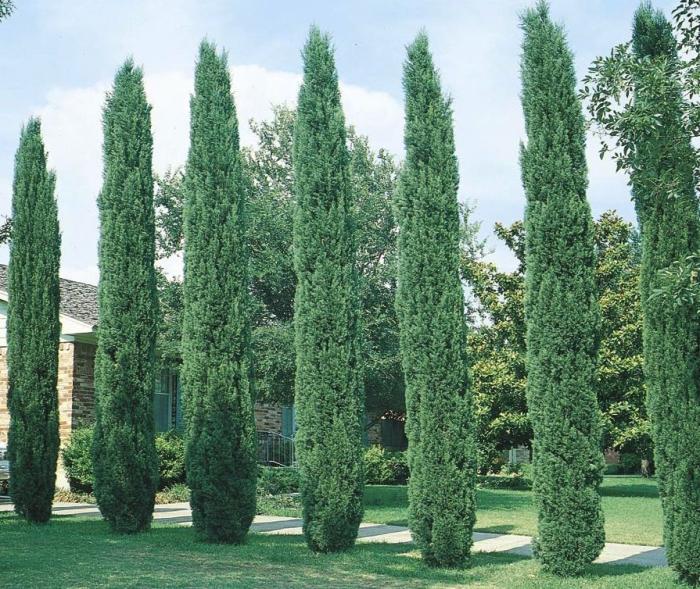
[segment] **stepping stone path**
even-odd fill
[[[595,563],[623,564],[650,567],[667,565],[665,551],[663,547],[608,543]],[[532,556],[532,538],[528,536],[505,534],[474,532],[473,552],[490,552]],[[361,523],[357,542],[405,543],[412,543],[410,532],[407,527],[381,524]],[[252,532],[269,534],[302,535],[302,520],[298,518],[258,515],[251,528]],[[175,503],[166,505],[156,505],[154,512],[154,522],[187,526],[191,525],[191,511],[188,503]],[[76,503],[56,503],[52,509],[55,516],[99,516],[99,511],[95,505]],[[9,501],[0,499],[0,512],[12,511],[12,505]]]

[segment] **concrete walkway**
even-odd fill
[[[665,548],[661,547],[611,543],[607,543],[595,563],[624,564],[649,567],[656,566],[666,566]],[[475,532],[473,551],[515,554],[525,556],[532,556],[532,538],[528,536],[504,534]],[[358,542],[408,543],[412,542],[409,530],[405,527],[381,524],[361,523]],[[297,518],[261,515],[256,517],[250,531],[259,533],[293,535],[302,535],[302,520]],[[156,505],[153,520],[162,523],[191,526],[191,511],[188,503],[176,503],[165,505]],[[74,503],[56,503],[53,508],[53,513],[58,516],[99,516],[99,511],[95,505]],[[0,500],[0,511],[12,511],[12,505],[7,501]]]

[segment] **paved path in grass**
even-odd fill
[[[641,566],[667,566],[664,547],[606,543],[604,550],[595,562],[613,564],[625,564]],[[532,555],[531,536],[475,532],[473,552],[497,552],[528,556]],[[381,524],[361,523],[358,542],[411,543],[410,531],[405,527]],[[251,530],[260,533],[298,535],[302,533],[302,521],[297,518],[274,516],[256,516]],[[191,511],[188,503],[176,503],[165,505],[157,505],[154,512],[154,521],[185,526],[191,525]],[[99,511],[95,505],[72,503],[56,503],[53,508],[53,513],[58,516],[99,516]],[[0,500],[0,511],[12,511],[12,505],[7,501]]]

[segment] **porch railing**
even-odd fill
[[[257,431],[258,453],[258,462],[265,465],[272,466],[296,466],[295,444],[293,439],[274,432],[264,431]]]

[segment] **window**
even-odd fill
[[[163,432],[169,430],[174,426],[180,428],[182,420],[180,381],[178,372],[171,369],[162,369],[157,377],[154,395],[154,401],[153,406],[156,432]],[[173,401],[175,404],[175,423],[173,423]]]
[[[293,438],[297,428],[296,425],[296,419],[294,405],[287,406],[282,406],[282,435],[289,438]]]

